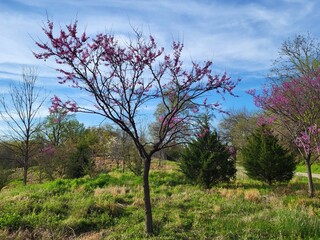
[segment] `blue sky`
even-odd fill
[[[0,0],[0,93],[6,93],[8,88],[8,82],[21,79],[22,67],[26,65],[38,66],[39,70],[39,85],[45,87],[48,96],[55,95],[77,99],[86,98],[83,94],[58,84],[56,78],[57,74],[50,63],[41,61],[34,58],[32,52],[37,50],[33,39],[45,39],[40,29],[48,17],[62,26],[77,18],[81,30],[85,29],[90,34],[95,34],[99,32],[111,32],[120,38],[126,38],[132,32],[131,26],[141,28],[146,35],[151,33],[159,43],[168,48],[173,40],[182,40],[185,46],[184,61],[195,60],[200,61],[208,59],[212,60],[214,64],[214,72],[222,74],[225,70],[233,79],[242,79],[235,92],[240,97],[236,98],[228,98],[223,104],[225,109],[240,109],[244,107],[250,110],[254,108],[252,99],[244,92],[249,89],[261,87],[265,81],[265,77],[278,53],[278,49],[283,41],[296,35],[309,33],[318,38],[320,31],[319,25],[320,19],[320,1],[314,0],[260,0],[255,1],[239,0],[212,1],[204,0],[90,0]],[[80,115],[79,120],[87,125],[98,125],[101,120],[93,117]],[[48,113],[49,100],[42,113],[43,117]],[[146,111],[152,112],[155,106],[149,106]]]

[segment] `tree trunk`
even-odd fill
[[[307,172],[308,180],[308,193],[309,197],[314,197],[314,186],[312,176],[311,167],[310,160],[311,156],[308,156],[306,160],[305,160]]]
[[[144,161],[145,165],[144,165],[143,182],[144,197],[145,211],[145,216],[146,232],[148,235],[152,235],[153,232],[152,217],[151,201],[150,196],[149,177],[149,173],[151,162],[151,158],[145,158]]]
[[[23,169],[24,173],[23,172],[24,177],[23,181],[24,185],[27,185],[27,176],[29,164],[29,152],[30,154],[29,149],[30,151],[29,144],[29,139],[30,133],[29,135],[29,130],[27,130],[26,133],[27,136],[25,142],[24,163]]]
[[[123,158],[122,161],[122,173],[126,172],[125,171],[125,158]]]
[[[23,168],[23,184],[26,185],[27,185],[27,178],[28,166],[26,163]]]

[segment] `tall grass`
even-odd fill
[[[155,231],[155,235],[149,239],[320,239],[320,201],[318,196],[312,199],[307,197],[306,183],[304,178],[296,178],[288,184],[280,184],[272,187],[247,179],[241,179],[229,184],[222,184],[208,190],[187,183],[180,172],[168,168],[167,170],[152,170],[150,177]],[[34,184],[24,187],[16,183],[1,191],[0,196],[0,239],[121,239],[145,239],[142,183],[140,178],[128,172],[123,174],[117,171],[113,171],[108,174],[102,174],[93,179],[85,178],[70,180],[57,180],[41,184]],[[316,190],[320,187],[320,181],[315,179]]]

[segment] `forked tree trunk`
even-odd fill
[[[143,182],[144,198],[145,218],[146,232],[148,235],[152,235],[153,231],[152,214],[151,201],[150,196],[149,177],[149,173],[151,162],[151,158],[146,158],[145,160],[144,158],[144,163]]]
[[[314,187],[312,175],[311,168],[310,160],[311,162],[311,156],[308,156],[306,160],[305,158],[306,170],[307,168],[308,184],[308,193],[309,197],[314,197]]]

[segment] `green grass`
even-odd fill
[[[320,174],[320,164],[317,164],[315,163],[311,165],[311,167],[312,173],[319,174]],[[297,166],[295,171],[297,172],[301,172],[305,173],[306,171],[306,166],[304,164],[301,164],[297,165]]]
[[[307,185],[306,178],[294,178],[289,184],[279,184],[271,187],[256,181],[248,179],[241,179],[229,184],[222,184],[209,190],[187,184],[182,175],[174,167],[166,170],[153,170],[150,175],[151,192],[155,233],[150,239],[320,239],[320,202],[319,195],[312,199],[307,197]],[[141,179],[128,172],[123,174],[117,171],[113,171],[108,174],[102,174],[93,179],[85,178],[70,180],[58,180],[41,184],[33,184],[25,187],[16,182],[0,192],[0,239],[65,239],[69,238],[78,239],[145,239],[142,183]],[[315,186],[318,190],[320,186],[320,180],[315,179]]]

